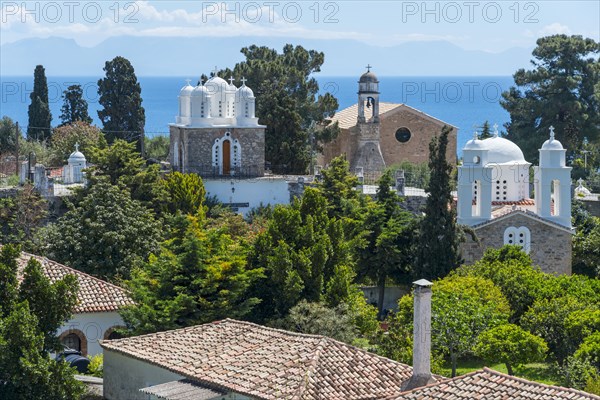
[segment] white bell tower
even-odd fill
[[[539,167],[534,167],[535,177],[535,195],[536,213],[541,217],[548,219],[566,227],[571,228],[571,168],[566,166],[565,157],[566,151],[561,144],[554,136],[554,127],[550,126],[550,138],[545,142],[539,151],[540,157],[540,163]]]
[[[475,131],[473,139],[468,142],[463,150],[463,164],[458,167],[458,198],[457,213],[458,223],[471,226],[491,219],[492,193],[492,167],[488,165],[488,154],[489,150],[482,141],[478,139],[478,135]]]

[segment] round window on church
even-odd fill
[[[409,129],[405,127],[401,127],[403,128],[400,128],[396,131],[395,136],[396,140],[401,143],[405,143],[409,141],[411,137],[411,133]]]

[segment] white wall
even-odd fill
[[[99,340],[103,340],[106,332],[109,328],[120,327],[125,325],[118,312],[99,312],[97,313],[84,313],[74,314],[72,319],[63,325],[57,332],[57,336],[66,331],[73,329],[79,330],[85,334],[87,341],[87,349],[88,355],[94,355],[102,353],[102,349],[99,344]]]
[[[248,203],[249,207],[241,207],[236,211],[245,215],[253,208],[257,207],[262,203],[263,205],[290,204],[290,194],[288,188],[288,184],[285,178],[266,178],[246,179],[242,180],[234,179],[230,180],[224,179],[213,180],[209,179],[203,179],[204,185],[207,192],[207,196],[216,196],[220,202],[227,204],[232,203]]]

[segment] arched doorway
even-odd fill
[[[230,140],[224,140],[222,144],[222,148],[223,154],[222,158],[223,162],[223,175],[230,175],[231,167],[231,144]]]

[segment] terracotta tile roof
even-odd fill
[[[230,391],[264,400],[298,399],[313,400],[357,400],[378,399],[401,394],[401,383],[411,377],[412,367],[370,353],[326,337],[294,333],[265,327],[246,322],[227,319],[212,323],[170,331],[122,339],[100,342],[103,348],[121,353],[161,367],[193,380],[208,388]]]
[[[344,129],[348,129],[356,125],[357,121],[358,113],[358,104],[354,104],[344,109],[339,111],[331,118],[332,122],[338,122],[340,128]],[[387,112],[395,109],[404,105],[400,103],[393,103],[379,102],[379,114],[381,115]]]
[[[412,390],[399,396],[389,398],[388,400],[470,400],[474,399],[491,400],[559,400],[563,399],[574,400],[600,400],[599,396],[572,389],[542,384],[511,376],[486,368],[477,371],[448,380]]]
[[[122,306],[134,304],[126,290],[122,288],[74,269],[42,257],[26,253],[22,253],[18,260],[19,266],[19,280],[22,279],[22,271],[32,256],[41,263],[44,274],[52,282],[62,279],[66,274],[72,274],[76,276],[79,284],[78,303],[73,313],[111,312],[118,311]]]
[[[354,104],[346,108],[338,111],[331,119],[332,122],[338,122],[339,127],[342,129],[349,129],[355,126],[357,122],[358,112],[358,104]],[[386,113],[402,108],[412,113],[417,114],[422,117],[433,121],[453,127],[454,126],[427,114],[419,110],[402,103],[395,103],[379,102],[379,114],[381,118]]]

